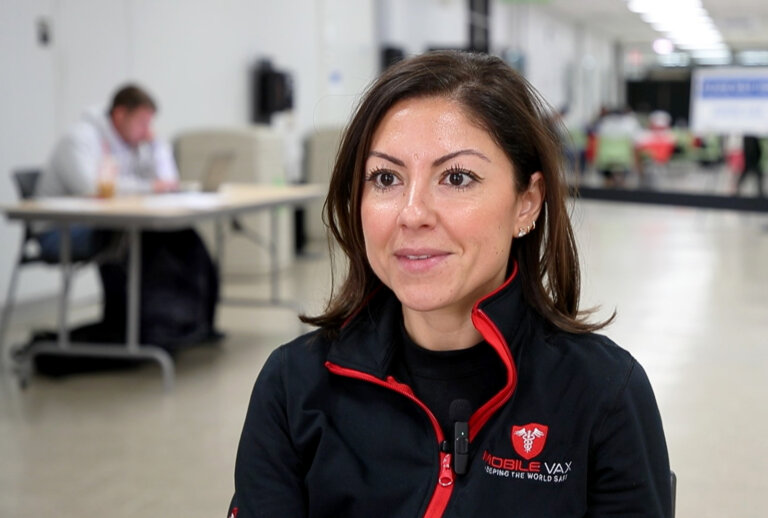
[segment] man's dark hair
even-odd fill
[[[150,95],[141,88],[133,84],[129,84],[121,87],[114,95],[109,111],[110,115],[117,107],[125,107],[129,112],[141,107],[149,108],[153,111],[157,111],[157,105]]]

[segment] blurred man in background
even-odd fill
[[[92,109],[86,111],[81,119],[69,129],[56,145],[37,187],[36,196],[93,196],[110,197],[114,195],[147,192],[163,192],[175,189],[178,184],[178,173],[169,144],[154,137],[152,123],[158,106],[146,91],[135,85],[125,85],[116,92],[107,111]],[[109,234],[86,226],[76,225],[71,228],[72,260],[90,259],[106,245]],[[61,238],[59,230],[42,227],[38,236],[43,256],[52,260],[58,259]]]
[[[155,102],[141,87],[129,84],[118,89],[107,111],[88,110],[78,122],[68,130],[55,147],[36,189],[37,197],[71,196],[108,198],[128,194],[164,193],[177,190],[178,172],[169,144],[154,137],[152,124],[158,108]],[[221,337],[213,328],[219,293],[218,273],[204,244],[195,230],[191,228],[164,232],[141,231],[140,341],[172,349],[177,346]],[[116,343],[125,340],[126,329],[128,264],[123,231],[95,228],[89,225],[70,225],[71,259],[75,261],[93,261],[97,264],[103,291],[103,312],[101,321],[72,331],[73,339],[89,342]],[[55,263],[60,255],[61,230],[49,225],[38,230],[36,234],[44,259]],[[81,366],[65,364],[58,357],[47,371],[59,373],[78,370]]]

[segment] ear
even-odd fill
[[[126,108],[123,106],[116,106],[110,114],[112,120],[115,125],[122,123],[125,117],[126,113]]]
[[[543,176],[541,172],[535,172],[530,178],[527,188],[519,194],[516,212],[516,232],[522,229],[530,229],[537,219],[542,208],[545,197],[545,186]]]

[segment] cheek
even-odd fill
[[[480,260],[486,259],[493,262],[508,259],[513,237],[513,208],[506,203],[494,203],[491,199],[486,205],[480,204],[467,207],[462,210],[454,210],[447,221],[450,221],[449,226],[455,238],[474,248]]]
[[[396,227],[399,210],[397,200],[391,199],[382,200],[374,197],[368,198],[364,195],[361,205],[361,222],[364,236],[374,238],[388,235]]]
[[[364,198],[361,208],[361,223],[365,244],[367,254],[371,263],[375,262],[376,255],[381,252],[387,241],[389,235],[390,217],[387,211],[379,204],[367,203]]]

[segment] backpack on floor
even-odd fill
[[[184,346],[217,341],[224,336],[215,330],[214,323],[216,307],[219,297],[219,282],[217,270],[201,238],[193,229],[169,232],[141,232],[141,252],[140,343],[161,347],[172,353]],[[128,268],[127,259],[100,264],[98,268],[103,290],[103,315],[100,321],[80,326],[70,331],[70,341],[112,344],[116,347],[125,347]],[[51,376],[61,376],[75,373],[119,369],[134,366],[141,362],[132,360],[39,354],[35,358],[35,369],[38,373]],[[56,340],[56,333],[42,332],[35,335],[28,347],[41,340]]]

